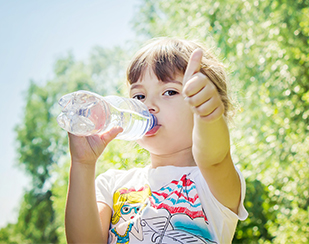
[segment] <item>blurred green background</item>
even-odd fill
[[[237,109],[231,130],[233,159],[244,175],[247,183],[247,193],[245,204],[250,218],[238,224],[233,243],[309,243],[309,63],[309,0],[244,0],[238,1],[208,0],[139,0],[132,22],[135,38],[128,44],[110,47],[98,46],[91,49],[87,58],[77,61],[72,53],[66,53],[54,63],[52,78],[40,83],[31,81],[24,98],[24,111],[21,122],[16,126],[16,149],[20,166],[31,180],[30,186],[25,192],[19,207],[18,219],[16,223],[9,224],[0,230],[0,243],[65,243],[64,228],[64,211],[68,177],[69,159],[66,133],[58,127],[55,119],[59,112],[57,101],[63,94],[81,89],[91,90],[103,95],[112,94],[126,95],[125,78],[125,68],[131,56],[143,41],[153,37],[168,36],[202,40],[209,46],[226,65],[230,81],[230,87]],[[118,168],[126,168],[145,165],[148,161],[148,154],[137,146],[120,140],[114,140],[99,161],[97,167],[98,174],[111,167]]]

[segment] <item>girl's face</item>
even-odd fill
[[[121,217],[126,221],[130,221],[128,220],[134,219],[135,216],[139,213],[140,209],[141,209],[140,204],[133,204],[125,203],[121,208]]]
[[[192,147],[193,114],[189,106],[185,102],[182,94],[183,84],[183,75],[177,75],[174,80],[166,81],[163,82],[159,80],[149,68],[145,73],[142,79],[130,86],[130,97],[141,100],[148,108],[151,113],[157,117],[158,125],[149,132],[141,139],[137,141],[139,145],[147,150],[151,153],[158,155],[167,155],[179,152]]]

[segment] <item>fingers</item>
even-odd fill
[[[123,131],[123,128],[121,127],[114,127],[112,128],[108,131],[100,135],[101,140],[104,141],[105,146],[111,141],[114,139],[115,139],[116,136]]]
[[[203,103],[200,105],[196,107],[192,107],[193,112],[199,116],[203,121],[207,122],[211,122],[215,121],[221,117],[224,112],[224,106],[221,100],[218,96],[214,96],[205,103]]]
[[[216,93],[216,88],[210,83],[208,83],[203,86],[199,86],[193,87],[195,86],[190,87],[189,86],[190,90],[186,91],[185,98],[187,102],[188,102],[190,106],[197,107],[201,105],[211,99]]]
[[[183,80],[183,85],[185,85],[190,78],[191,80],[192,75],[200,71],[201,61],[202,61],[203,53],[202,49],[198,48],[197,49],[193,51],[191,55],[185,72]]]
[[[200,72],[201,63],[203,55],[203,50],[199,48],[194,50],[190,57],[187,68],[184,75],[183,84],[183,91],[182,91],[186,101],[190,106],[193,112],[200,118],[204,121],[209,122],[215,121],[219,118],[224,114],[224,106],[218,91],[216,87],[212,81],[206,76]]]
[[[183,95],[186,97],[191,97],[199,93],[208,83],[208,78],[201,73],[199,72],[195,74],[186,82],[186,83],[183,88]]]
[[[97,160],[102,153],[109,142],[114,139],[117,135],[124,130],[120,127],[113,127],[108,131],[101,134],[96,134],[89,136],[77,136],[69,133],[70,154],[71,153],[72,162],[76,162],[94,165]]]

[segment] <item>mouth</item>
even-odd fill
[[[149,131],[144,135],[146,136],[151,136],[155,135],[161,126],[162,125],[157,125],[155,126]]]

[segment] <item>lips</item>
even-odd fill
[[[155,135],[158,130],[159,130],[160,126],[161,125],[157,125],[155,126],[144,135],[147,136],[151,136]]]

